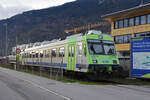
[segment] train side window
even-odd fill
[[[24,58],[24,55],[22,54],[19,55],[23,58]]]
[[[28,53],[26,53],[26,58],[28,58]]]
[[[32,58],[32,54],[30,52],[30,58]]]
[[[72,45],[72,58],[74,55],[74,47]]]
[[[71,57],[71,45],[69,48],[69,57]]]
[[[29,53],[27,53],[27,58],[29,58]]]
[[[51,57],[51,50],[49,48],[49,57]]]
[[[26,53],[23,53],[22,56],[22,58],[26,58]]]
[[[24,57],[27,58],[27,53],[24,53]]]
[[[84,51],[83,50],[85,57],[87,54],[86,49],[86,45],[84,43],[83,47]]]
[[[40,53],[39,54],[40,58],[43,58],[43,54],[44,55],[42,50],[38,52]]]
[[[43,57],[43,53],[40,53],[40,57],[42,58]]]
[[[31,54],[31,58],[35,57],[33,56],[35,55]]]
[[[50,54],[49,50],[45,50],[45,57],[49,57],[49,52]]]
[[[40,54],[36,53],[36,58],[38,58],[38,55]]]
[[[46,50],[44,50],[43,53],[43,57],[46,57]]]
[[[50,57],[50,50],[48,50],[48,57]]]
[[[52,49],[51,55],[53,56],[51,57],[56,57],[56,49]]]
[[[60,48],[59,49],[59,57],[64,57],[64,47]]]
[[[34,59],[35,57],[36,59],[36,54],[35,53],[32,54]]]
[[[80,56],[81,54],[82,56],[82,42],[78,44],[78,50],[80,51],[78,51]]]

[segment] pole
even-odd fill
[[[17,65],[18,64],[17,57],[17,51],[16,53],[16,64],[15,68],[14,69],[16,70],[18,66]],[[17,35],[16,38],[16,51],[17,49],[17,43],[18,39],[17,41]]]
[[[8,35],[7,37],[8,33],[8,24],[6,23],[2,25],[6,26],[5,27],[5,49],[4,54],[7,58],[8,53],[7,55],[8,51]]]
[[[143,5],[144,1],[142,0],[141,0],[141,4],[139,5]]]
[[[5,23],[6,31],[6,38],[5,36],[6,40],[6,48],[5,55],[7,58],[8,52],[8,35],[7,37],[8,33],[8,27],[7,23]]]

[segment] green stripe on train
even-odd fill
[[[147,75],[144,75],[141,77],[150,78],[150,74],[145,74]]]

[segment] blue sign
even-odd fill
[[[148,38],[147,36],[146,38],[134,39],[131,41],[131,74],[133,77],[137,77],[150,78],[150,37]]]

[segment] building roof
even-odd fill
[[[138,6],[131,8],[119,11],[112,13],[101,16],[103,18],[108,18],[113,17],[117,15],[122,14],[129,12],[132,12],[137,10],[146,8],[150,8],[150,3],[146,3],[148,4],[142,4]]]

